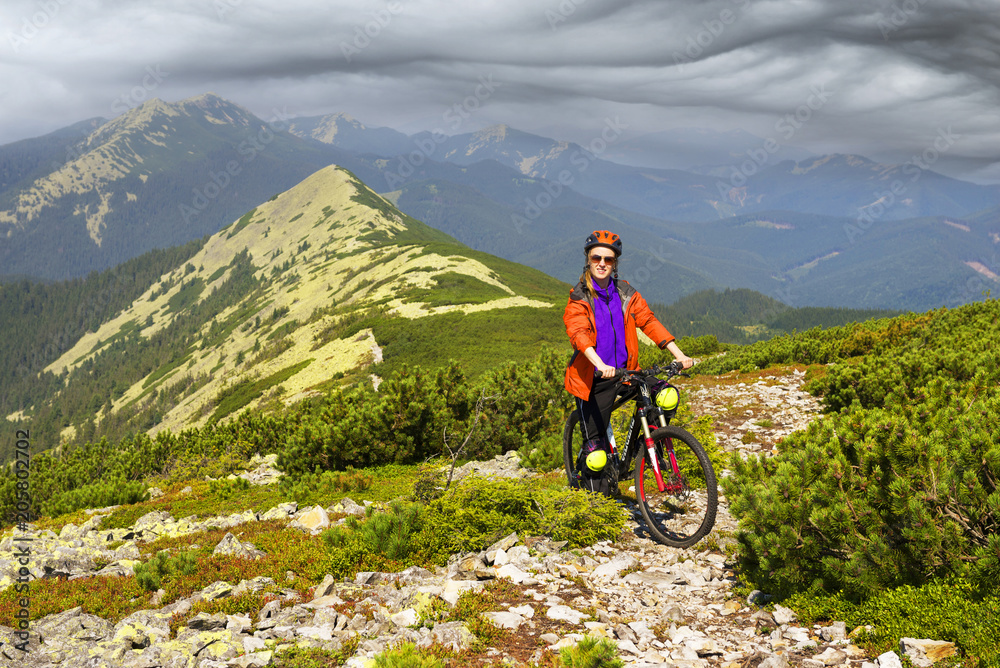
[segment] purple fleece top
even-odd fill
[[[625,366],[627,361],[627,351],[625,341],[625,336],[623,306],[613,278],[605,291],[595,282],[593,283],[596,293],[594,304],[596,332],[596,342],[595,350],[602,361],[606,364],[620,368]]]

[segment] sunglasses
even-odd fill
[[[609,265],[614,264],[615,260],[615,255],[608,256],[604,256],[599,254],[590,254],[590,260],[595,264],[601,264],[602,262]]]

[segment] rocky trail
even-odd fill
[[[713,534],[691,549],[668,548],[646,539],[638,509],[633,507],[631,529],[620,541],[569,551],[547,539],[511,535],[482,552],[454,556],[447,567],[434,572],[414,567],[400,573],[359,573],[352,582],[318,581],[307,601],[290,589],[264,607],[258,616],[197,613],[171,637],[171,618],[188,612],[196,603],[279,586],[268,578],[213,583],[189,597],[112,622],[74,608],[31,622],[26,653],[15,628],[0,625],[0,663],[32,667],[229,668],[273,665],[275,651],[294,644],[350,653],[345,665],[360,668],[387,648],[408,640],[420,646],[438,644],[463,654],[459,665],[549,665],[551,654],[589,634],[613,639],[626,665],[740,668],[849,666],[890,668],[894,656],[884,655],[878,664],[851,643],[843,623],[823,628],[798,626],[793,613],[778,606],[772,613],[733,593],[735,578],[724,549],[737,529],[723,497]],[[160,537],[236,527],[247,522],[282,519],[307,532],[319,531],[330,523],[330,515],[363,515],[365,506],[346,499],[330,508],[299,508],[292,502],[258,515],[250,511],[225,517],[177,520],[165,513],[149,513],[129,528],[97,531],[104,508],[81,526],[67,525],[58,533],[40,530],[34,537],[31,577],[102,577],[131,573],[139,556],[139,544]],[[806,425],[819,410],[818,401],[800,389],[805,372],[789,369],[787,375],[757,375],[743,381],[696,378],[686,382],[686,400],[697,413],[714,416],[717,439],[726,450],[748,453],[769,452],[780,438]],[[454,605],[463,591],[483,588],[493,580],[504,584],[491,590],[499,605],[484,616],[507,632],[489,647],[479,647],[466,622],[440,621],[442,610]],[[0,542],[0,589],[12,586],[17,576],[15,536],[9,531]],[[493,461],[466,466],[488,475],[530,476],[512,453]],[[254,559],[260,551],[228,533],[215,551]],[[274,481],[273,460],[264,460],[258,469],[243,475],[257,485]]]

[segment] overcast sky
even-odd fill
[[[344,111],[370,126],[388,126],[408,132],[429,129],[463,133],[498,123],[560,139],[584,142],[599,135],[607,118],[617,118],[629,137],[676,128],[742,129],[820,153],[843,151],[905,158],[929,148],[949,127],[952,139],[938,166],[980,181],[1000,182],[1000,3],[996,0],[468,0],[462,3],[428,0],[310,2],[299,0],[4,0],[0,9],[0,144],[39,135],[93,116],[112,117],[154,95],[170,102],[210,91],[243,105],[267,121],[278,110],[296,117]]]

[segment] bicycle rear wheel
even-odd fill
[[[564,428],[563,443],[564,466],[569,486],[575,489],[580,487],[580,475],[577,469],[577,460],[583,444],[583,439],[580,424],[580,413],[575,410],[570,415]],[[611,469],[605,474],[611,477],[609,483],[614,489],[618,489],[619,483],[622,482],[619,469],[620,463],[613,454],[609,459],[608,465]],[[623,417],[627,418],[627,410],[619,409],[612,414],[612,425],[622,421]],[[617,429],[623,433],[624,429]],[[630,470],[627,475],[632,475]],[[622,471],[621,476],[626,475]]]
[[[564,429],[563,442],[564,466],[570,488],[575,489],[579,487],[579,481],[576,469],[576,458],[582,445],[582,439],[579,426],[580,415],[578,410],[574,410],[568,418]]]
[[[635,470],[635,491],[641,513],[652,537],[660,543],[675,547],[689,547],[708,534],[714,524],[718,505],[717,481],[710,461],[702,446],[694,436],[679,427],[669,426],[654,430],[651,435],[653,439],[665,490],[659,491],[649,454],[644,445]],[[675,473],[670,460],[671,451],[675,458],[680,474]]]

